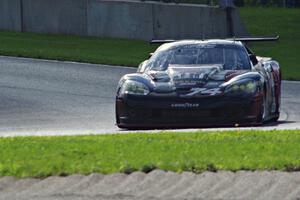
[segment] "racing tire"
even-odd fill
[[[266,116],[266,110],[267,112],[266,106],[267,108],[266,103],[266,99],[265,94],[264,92],[263,98],[261,103],[261,107],[260,112],[257,119],[257,123],[263,124],[265,122]]]
[[[279,118],[280,114],[279,112],[277,115],[270,120],[270,122],[277,122]]]
[[[119,116],[117,109],[117,105],[115,102],[115,113],[116,125],[120,123],[120,119]]]

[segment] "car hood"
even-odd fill
[[[199,87],[205,87],[210,88],[217,87],[221,84],[228,81],[234,77],[242,74],[247,72],[249,70],[224,70],[222,65],[187,65],[189,66],[181,65],[170,65],[166,71],[148,71],[147,74],[157,86],[166,84],[174,88],[179,89],[185,89]]]

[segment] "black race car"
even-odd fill
[[[116,125],[121,128],[164,128],[187,127],[231,126],[242,125],[258,125],[271,120],[276,121],[279,117],[281,89],[281,74],[279,64],[270,58],[258,57],[246,46],[246,42],[257,41],[273,41],[279,38],[241,38],[218,40],[193,40],[171,41],[153,41],[157,43],[163,43],[148,60],[141,63],[136,73],[124,75],[118,85],[116,97]]]

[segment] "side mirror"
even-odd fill
[[[141,73],[145,71],[146,64],[148,60],[144,60],[146,61],[141,62],[138,67],[137,72]]]
[[[256,55],[252,54],[249,55],[249,56],[251,63],[252,61],[253,66],[257,65],[258,63],[258,59],[257,61]]]
[[[273,70],[273,68],[271,64],[268,64],[264,65],[265,70],[269,72],[272,72]]]
[[[154,53],[149,53],[149,57],[147,58],[151,58]]]

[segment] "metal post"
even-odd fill
[[[213,0],[208,0],[207,3],[209,6],[213,6]]]
[[[227,27],[227,34],[229,37],[233,37],[234,35],[233,26],[232,13],[232,9],[231,7],[227,7],[226,10]]]
[[[287,4],[286,0],[283,0],[283,7],[286,7],[287,5]]]
[[[233,0],[220,0],[220,7],[225,9],[226,13],[227,29],[227,33],[228,37],[232,37],[234,36],[233,23],[232,14],[232,10],[234,6]]]
[[[24,21],[23,6],[23,0],[20,0],[20,15],[21,21],[20,19],[21,23],[21,32],[24,32],[25,31],[24,28],[25,30],[24,25]]]

